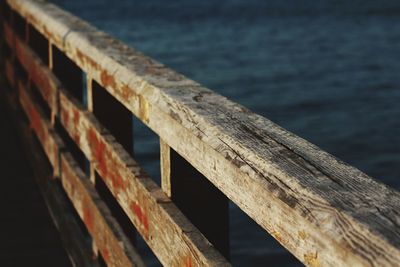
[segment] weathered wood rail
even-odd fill
[[[25,139],[33,138],[38,140],[52,168],[51,175],[38,174],[59,182],[93,240],[93,248],[108,266],[142,266],[142,261],[123,228],[97,191],[97,184],[102,182],[162,264],[168,266],[229,266],[228,209],[228,198],[235,203],[301,261],[308,266],[400,266],[400,193],[380,183],[266,119],[180,75],[48,2],[37,0],[8,0],[2,3],[3,59],[4,73],[12,90],[6,92],[11,102],[27,118],[20,122]],[[132,156],[132,113],[159,136],[160,144],[162,189],[145,173]],[[32,140],[33,150],[39,149]],[[89,162],[85,172],[85,158]]]

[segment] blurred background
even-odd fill
[[[111,1],[105,0],[51,0],[55,3],[175,70],[266,117],[379,180],[399,190],[400,184],[400,2],[395,0],[361,1],[327,0],[323,1],[305,0],[249,0],[211,1],[177,0],[173,1],[157,0],[138,1],[128,0]],[[295,266],[299,263],[232,204],[231,211],[231,244],[233,265],[241,266]],[[138,160],[155,179],[159,179],[158,138],[135,120],[135,150]],[[159,263],[149,256],[146,260],[154,267]]]

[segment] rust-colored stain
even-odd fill
[[[75,129],[77,129],[80,119],[80,115],[79,110],[75,109],[73,111],[73,124]],[[79,145],[80,143],[80,133],[76,130],[75,130],[73,138],[75,142]]]
[[[30,119],[30,128],[34,130],[40,140],[43,140],[44,136],[44,133],[42,129],[42,120],[40,115],[36,109],[32,106],[30,106],[28,110],[28,115]]]
[[[99,139],[98,135],[94,129],[89,128],[87,137],[91,148],[93,159],[97,162],[100,173],[104,179],[110,179],[113,189],[114,193],[117,194],[126,187],[124,181],[119,173],[121,167],[114,159],[111,154],[110,150],[107,149],[106,145],[103,141]]]
[[[48,103],[50,98],[51,92],[51,85],[49,84],[47,75],[40,68],[40,67],[35,64],[31,64],[27,64],[30,65],[29,72],[29,76],[32,81],[37,85],[44,99],[45,99]]]
[[[319,261],[318,258],[318,252],[312,252],[304,254],[304,260],[305,262],[308,266],[317,267],[321,266]]]
[[[100,140],[99,139],[95,130],[91,128],[88,131],[88,135],[87,137],[89,141],[89,143],[91,147],[92,155],[93,159],[97,161],[99,170],[103,174],[101,175],[107,176],[108,172],[107,164],[105,154],[106,147],[105,143]]]
[[[77,126],[79,124],[80,116],[79,110],[75,109],[74,108],[73,113],[74,114],[73,121],[75,126]]]
[[[114,188],[114,192],[118,194],[121,189],[123,189],[125,184],[123,180],[119,174],[118,171],[118,166],[114,166],[117,164],[113,164],[114,165],[112,169],[114,170],[108,174],[111,180],[113,188]],[[112,164],[112,160],[111,162],[110,160],[110,164]]]
[[[194,266],[192,264],[192,258],[190,256],[186,256],[185,258],[184,256],[184,262],[183,266],[186,267],[190,267]]]
[[[92,212],[90,208],[89,208],[85,205],[83,209],[83,220],[85,224],[89,231],[90,232],[94,231],[93,230],[94,224]]]
[[[79,60],[83,65],[87,65],[91,67],[96,70],[100,70],[100,65],[94,60],[88,56],[78,49],[76,51],[77,56]]]
[[[39,89],[45,100],[50,103],[50,98],[52,91],[52,87],[48,77],[48,73],[46,73],[40,64],[29,51],[27,51],[25,46],[22,41],[16,38],[15,47],[16,54],[21,63],[29,74],[29,79],[33,81]]]
[[[116,88],[116,83],[114,77],[112,75],[108,74],[108,72],[102,69],[100,77],[102,85],[105,87],[109,87]]]
[[[138,219],[144,231],[144,235],[142,235],[146,238],[148,237],[149,229],[149,224],[147,215],[144,209],[142,209],[137,202],[133,202],[132,200],[130,207],[131,205],[131,209],[134,213]]]
[[[136,98],[137,96],[134,92],[128,85],[125,85],[121,87],[120,92],[122,93],[120,93],[123,99],[128,100],[134,97]]]
[[[65,126],[65,128],[69,128],[70,119],[69,116],[69,112],[68,112],[64,110],[62,110],[61,113],[62,122]]]
[[[109,251],[107,247],[104,247],[102,251],[101,252],[102,255],[105,262],[105,263],[109,264],[110,262],[110,255]]]

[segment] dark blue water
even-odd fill
[[[268,1],[264,0],[200,1],[170,1],[156,0],[152,1],[54,0],[61,6],[163,63],[231,99],[268,118],[396,189],[400,188],[400,4],[398,0],[360,1],[333,0],[329,1],[295,0]],[[233,207],[232,216],[232,260],[235,265],[250,266],[264,266],[267,262],[282,266],[292,266],[296,264],[284,251],[247,218]],[[135,142],[137,153],[152,176],[157,176],[158,139],[149,137],[147,132],[140,127]]]

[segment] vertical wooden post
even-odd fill
[[[229,243],[229,199],[221,192],[205,177],[199,172],[188,162],[171,148],[164,141],[160,139],[160,148],[161,178],[162,188],[165,192],[185,215],[203,234],[214,246],[218,251],[228,259],[230,258]]]
[[[160,137],[160,153],[161,181],[161,185],[162,189],[167,195],[170,199],[172,197],[171,180],[171,170],[170,165],[171,167],[170,156],[170,148],[167,143],[165,143]]]
[[[88,74],[87,73],[86,80],[86,95],[87,107],[88,111],[93,112],[93,90],[92,92],[93,81],[90,75]],[[90,161],[89,165],[90,163],[89,169],[90,167],[89,173],[90,179],[93,184],[97,183],[96,182],[96,175],[94,165],[92,161]]]
[[[93,102],[92,87],[93,81],[90,75],[86,73],[86,106],[88,111],[93,112]],[[94,163],[92,159],[89,159],[89,178],[93,185],[97,184],[96,183],[96,176],[95,167]],[[92,250],[94,254],[95,257],[97,258],[99,254],[99,250],[95,240],[92,240]]]
[[[51,71],[53,68],[53,46],[50,40],[48,40],[48,66]],[[58,110],[57,110],[53,109],[51,111],[51,124],[53,128],[55,127],[57,112],[58,114]],[[28,26],[26,27],[27,31],[27,41],[29,41],[29,28]],[[57,100],[55,101],[59,101],[58,98],[59,91],[58,93],[57,91]],[[58,109],[58,103],[56,106],[57,108]],[[58,89],[57,90],[58,92]]]

